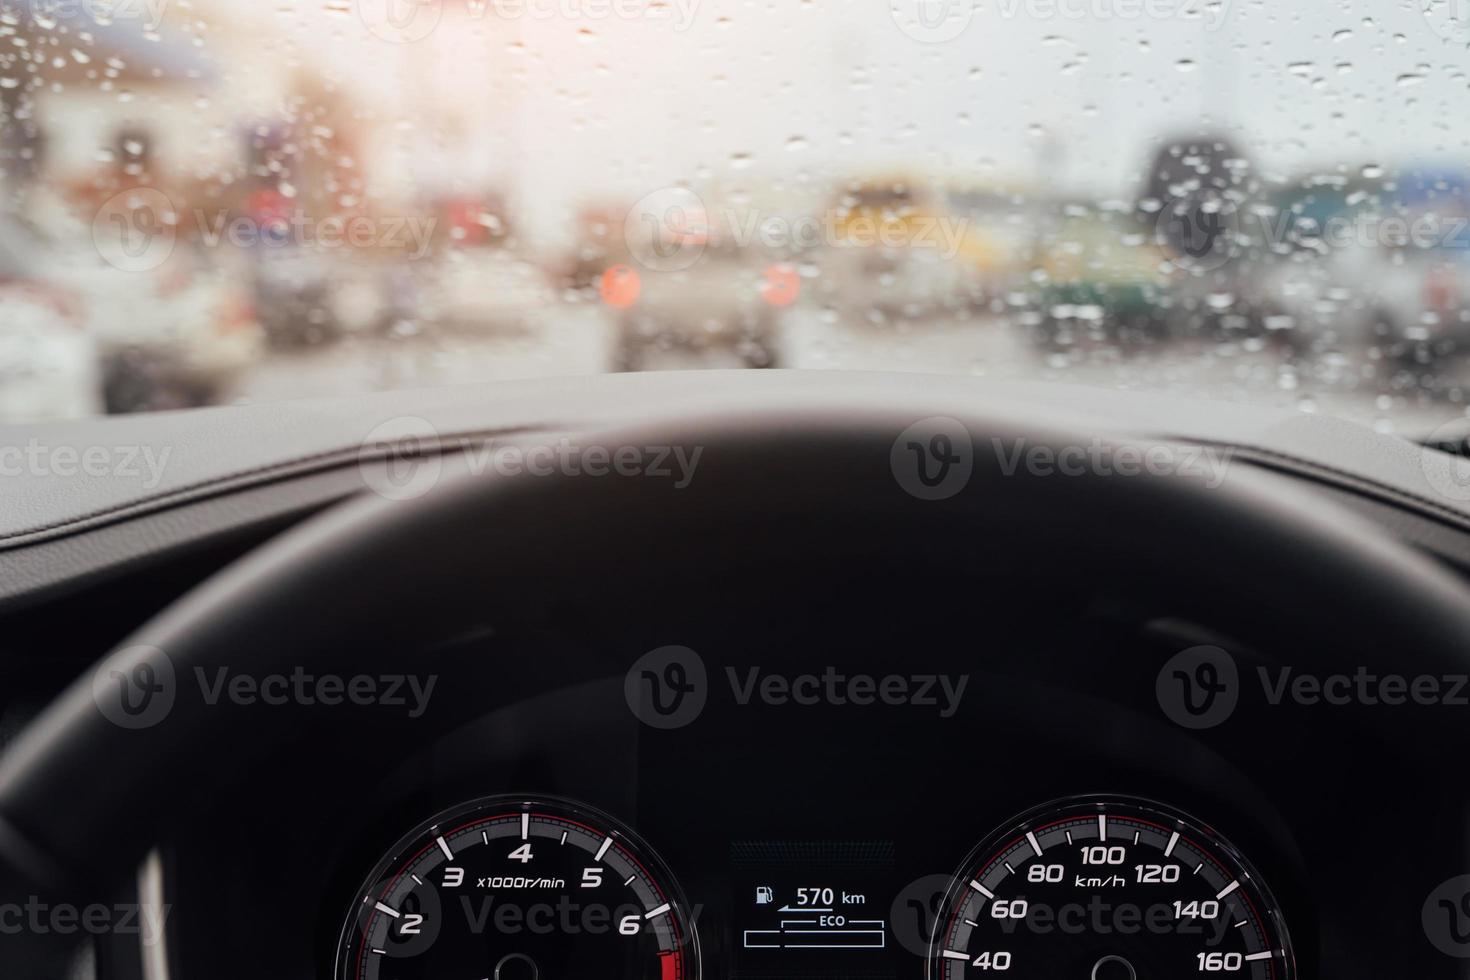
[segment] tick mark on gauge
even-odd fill
[[[1247,955],[1243,959],[1248,962],[1258,961],[1270,959],[1275,953],[1269,950]]]
[[[417,884],[421,886],[425,883],[421,879],[417,874],[411,874],[410,876],[413,881]]]
[[[666,902],[645,914],[645,919],[649,920],[668,912],[672,906]]]
[[[1238,889],[1239,885],[1239,879],[1233,881],[1220,891],[1215,897],[1218,900],[1223,898]]]
[[[969,882],[970,887],[983,895],[987,898],[994,899],[994,894],[974,879]]]
[[[445,838],[441,835],[435,839],[438,846],[448,860],[453,860],[454,856]]]
[[[1163,853],[1165,857],[1170,857],[1180,837],[1179,831],[1174,831],[1171,836]]]
[[[594,860],[600,862],[612,844],[612,838],[610,834],[604,840],[594,856]]]
[[[945,949],[942,954],[944,958],[954,959],[968,962],[970,958],[967,953],[956,950],[949,949]]]
[[[1105,814],[1099,814],[1098,819],[1099,839],[1103,841],[1107,840],[1107,819]]]
[[[568,832],[564,831],[561,836],[560,840],[560,844],[564,846],[568,838]]]
[[[375,955],[386,955],[386,951],[381,949],[372,948],[368,951]]]
[[[1025,836],[1027,841],[1032,848],[1036,856],[1040,857],[1043,853],[1038,841],[1033,832],[1028,831]]]
[[[529,813],[523,811],[521,815],[520,824],[520,832],[522,840],[527,840],[529,833]]]
[[[625,887],[632,883],[636,879],[636,874],[632,874],[622,883]]]
[[[1016,874],[1015,869],[1011,866],[1009,862],[1003,862],[1005,867],[1010,874]]]
[[[379,911],[395,919],[400,917],[401,913],[381,902],[375,903],[375,908]]]

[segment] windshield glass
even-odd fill
[[[0,0],[0,419],[13,420],[178,408],[463,382],[691,367],[917,370],[1157,390],[1326,412],[1414,436],[1461,415],[1470,333],[1470,138],[1461,125],[1470,25],[1454,2],[1292,4],[1252,0],[275,0]]]

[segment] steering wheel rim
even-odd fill
[[[1090,572],[1103,568],[1110,549],[1131,549],[1131,562],[1167,561],[1170,537],[1187,534],[1210,560],[1197,567],[1203,589],[1229,575],[1275,575],[1295,584],[1291,607],[1306,619],[1331,619],[1366,650],[1390,637],[1428,660],[1464,670],[1470,626],[1470,594],[1449,572],[1373,527],[1270,475],[1241,465],[1228,467],[1218,487],[1179,475],[1086,472],[1067,476],[1015,468],[1012,449],[1091,447],[1105,463],[1148,446],[1136,440],[1075,435],[1064,421],[996,416],[951,404],[936,409],[920,398],[900,405],[787,405],[705,418],[664,417],[630,429],[572,437],[578,447],[681,447],[700,464],[687,488],[645,477],[460,475],[408,503],[364,495],[285,533],[180,599],[65,691],[0,759],[0,847],[10,892],[93,897],[137,866],[152,829],[175,798],[203,784],[211,760],[261,736],[239,730],[238,716],[180,696],[160,723],[123,730],[100,708],[97,679],[134,671],[163,651],[176,676],[249,657],[260,673],[340,654],[349,635],[391,643],[412,638],[412,609],[433,605],[437,614],[493,616],[517,603],[547,603],[539,576],[570,568],[580,577],[637,574],[609,556],[636,555],[642,566],[676,570],[682,562],[739,555],[774,560],[818,553],[960,560],[990,567],[1009,561],[1035,561],[1070,544],[1069,558]],[[897,477],[895,447],[903,434],[935,429],[968,433],[973,469],[962,489],[943,499],[920,499]],[[109,820],[108,834],[96,833],[96,819]]]

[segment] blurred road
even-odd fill
[[[1378,379],[1353,376],[1331,358],[1297,363],[1279,348],[1176,343],[1144,351],[1095,348],[1066,355],[1036,349],[1022,332],[994,318],[884,326],[843,327],[816,310],[792,310],[780,342],[780,365],[792,368],[927,372],[937,369],[980,376],[1152,390],[1260,404],[1263,391],[1278,391],[1278,405],[1340,416],[1399,433],[1422,434],[1463,413],[1457,404],[1420,395],[1412,399],[1390,394]],[[558,307],[555,317],[529,333],[479,335],[435,332],[399,337],[350,337],[332,345],[271,354],[246,375],[233,393],[233,401],[267,401],[381,390],[540,377],[584,375],[611,370],[616,329],[599,308]],[[733,367],[738,365],[674,353],[660,358],[653,368]]]

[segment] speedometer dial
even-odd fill
[[[1084,798],[1053,803],[1030,812],[988,837],[969,855],[948,891],[930,951],[930,980],[982,980],[993,975],[1012,980],[1291,980],[1295,967],[1286,926],[1265,884],[1240,853],[1201,823],[1159,804],[1123,798]]]
[[[630,831],[586,806],[559,801],[496,797],[473,802],[435,816],[407,834],[377,866],[361,889],[339,944],[337,975],[341,980],[699,980],[697,947],[680,892],[667,868]]]

